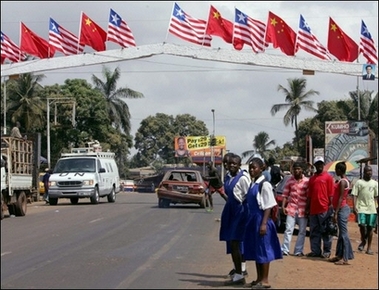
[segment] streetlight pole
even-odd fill
[[[212,109],[211,110],[213,117],[213,131],[211,139],[211,144],[213,144],[212,141],[214,137],[215,139],[215,111],[216,110]],[[211,160],[214,166],[214,147],[215,146],[211,145]]]

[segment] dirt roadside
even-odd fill
[[[367,255],[365,251],[361,252],[357,250],[360,240],[359,228],[356,222],[349,222],[349,235],[355,255],[354,259],[349,262],[352,265],[342,266],[338,266],[333,263],[329,262],[325,259],[289,256],[285,256],[283,260],[272,262],[270,272],[274,275],[270,275],[270,282],[273,288],[280,289],[378,289],[378,235],[374,234],[373,238],[372,247],[375,255]],[[309,239],[307,236],[305,244],[304,253],[310,252],[310,246]],[[337,243],[337,238],[334,238],[332,247],[334,255]],[[293,250],[297,237],[298,236],[294,236],[291,242],[291,250]],[[283,240],[283,234],[279,234],[279,238],[282,243]]]

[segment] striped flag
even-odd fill
[[[327,49],[320,43],[316,37],[312,32],[311,29],[307,23],[302,15],[300,15],[299,27],[299,31],[298,31],[296,44],[295,51],[296,52],[300,49],[302,49],[307,52],[319,58],[326,60],[332,60],[332,58]]]
[[[7,36],[2,32],[1,33],[1,58],[2,62],[1,63],[7,58],[8,59],[12,62],[18,62],[23,60],[27,57],[26,56],[14,42]]]
[[[110,9],[110,13],[108,25],[107,36],[107,41],[111,41],[116,43],[125,48],[127,47],[136,46],[135,40],[133,35],[132,32],[127,24],[114,10]]]
[[[244,44],[251,46],[252,50],[256,53],[265,51],[265,49],[268,45],[265,41],[265,36],[266,24],[260,21],[253,19],[236,8],[235,9],[235,18],[233,36],[234,34],[233,44],[235,49],[240,50],[242,49]]]
[[[175,3],[169,26],[169,32],[178,37],[186,41],[197,44],[205,46],[211,46],[211,42],[212,38],[211,36],[205,33],[207,25],[207,22],[204,20],[197,19],[190,16],[186,13],[179,7],[177,3]]]
[[[64,28],[51,18],[50,17],[49,28],[49,45],[55,48],[56,51],[59,51],[66,55],[71,55],[75,54],[82,53],[84,49],[84,45],[79,44],[78,36],[77,37],[69,31]]]
[[[363,55],[366,59],[368,64],[376,64],[378,59],[377,55],[377,51],[375,46],[374,41],[365,24],[363,20],[362,19],[361,26],[361,34],[360,41],[359,52],[363,54]]]

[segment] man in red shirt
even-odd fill
[[[310,228],[310,240],[311,252],[306,255],[308,257],[320,257],[329,258],[331,254],[332,240],[332,236],[325,232],[325,224],[331,217],[333,213],[332,199],[334,191],[334,181],[331,175],[323,171],[325,163],[323,156],[316,156],[314,159],[314,164],[316,171],[313,176],[309,177],[306,212],[309,216]],[[321,251],[321,241],[323,241],[323,254]]]

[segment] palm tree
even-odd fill
[[[120,78],[120,69],[117,67],[112,74],[111,70],[104,66],[102,72],[105,81],[101,80],[96,76],[92,74],[92,80],[95,86],[95,89],[99,90],[107,102],[109,116],[113,126],[122,133],[129,135],[131,127],[130,120],[130,115],[129,108],[125,101],[126,98],[142,98],[145,96],[141,93],[133,90],[127,87],[117,88],[117,83]]]
[[[378,93],[373,97],[374,91],[363,90],[365,91],[352,91],[348,93],[351,99],[352,103],[346,102],[348,108],[348,112],[347,114],[349,119],[356,120],[360,120],[365,121],[373,133],[374,132],[377,136],[378,128]],[[358,112],[358,107],[359,109],[359,115]]]
[[[46,107],[45,103],[40,99],[40,92],[42,91],[42,87],[39,83],[46,75],[35,75],[31,73],[26,73],[18,76],[17,79],[8,81],[9,83],[9,101],[7,105],[7,108],[10,113],[12,123],[19,121],[24,128],[29,132],[34,132],[45,127],[46,125],[45,111]]]
[[[288,109],[284,116],[283,121],[285,126],[288,126],[290,122],[292,126],[295,126],[295,134],[297,147],[298,151],[300,150],[298,136],[298,117],[302,109],[309,111],[318,112],[313,106],[314,102],[307,99],[314,95],[319,95],[319,92],[314,90],[310,90],[306,92],[306,79],[302,78],[297,78],[293,79],[287,79],[289,87],[288,89],[282,86],[283,85],[278,85],[277,91],[282,91],[285,95],[285,103],[278,104],[274,104],[271,109],[271,113],[273,117],[279,110]]]
[[[276,140],[270,140],[269,136],[266,132],[262,131],[261,130],[254,138],[253,142],[253,146],[254,150],[248,150],[242,153],[241,156],[243,158],[250,156],[250,157],[247,162],[249,162],[252,156],[256,153],[260,154],[262,157],[266,159],[267,155],[266,153],[269,151],[268,147],[276,144]]]

